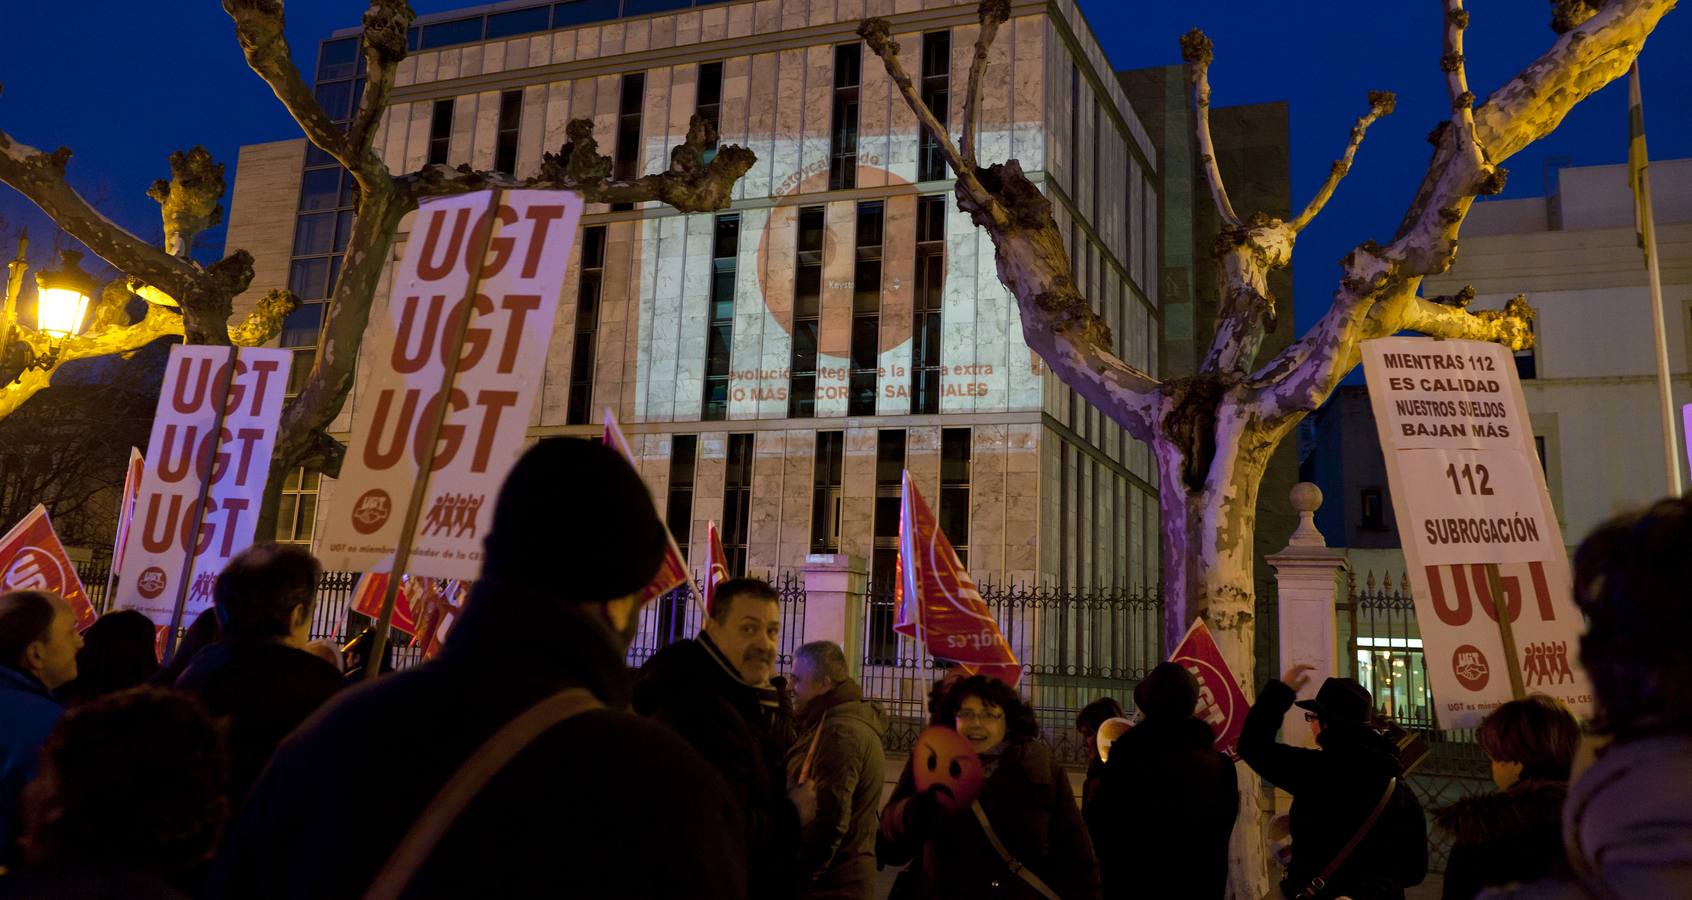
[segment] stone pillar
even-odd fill
[[[1299,523],[1284,551],[1266,557],[1276,574],[1280,631],[1280,665],[1284,671],[1299,663],[1314,666],[1309,684],[1300,693],[1300,699],[1312,697],[1325,679],[1342,671],[1335,606],[1342,597],[1350,567],[1343,548],[1329,548],[1314,523],[1313,515],[1322,503],[1322,493],[1316,485],[1306,482],[1295,485],[1290,492],[1290,502],[1299,515]],[[1302,710],[1295,707],[1283,721],[1282,740],[1290,745],[1315,746]]]
[[[806,557],[803,573],[806,593],[802,644],[826,639],[842,646],[852,679],[860,679],[863,659],[863,625],[867,586],[867,566],[865,558],[847,554],[814,554]]]

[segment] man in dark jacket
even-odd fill
[[[803,781],[814,784],[817,794],[816,818],[803,830],[798,861],[802,896],[807,899],[869,900],[876,886],[874,848],[884,776],[883,738],[889,722],[880,704],[863,699],[859,686],[851,679],[843,649],[833,642],[821,641],[804,644],[796,651],[792,683],[798,714],[798,739],[786,757],[788,784],[796,786]]]
[[[234,556],[219,575],[213,589],[214,606],[223,638],[200,651],[176,682],[176,687],[201,699],[209,713],[226,721],[230,759],[229,797],[237,808],[282,740],[342,688],[341,675],[321,659],[301,649],[307,641],[321,565],[306,549],[292,545],[257,544]]]
[[[704,629],[696,639],[676,641],[656,654],[642,668],[633,699],[634,710],[669,726],[717,769],[739,800],[746,817],[750,896],[756,899],[794,897],[799,884],[797,855],[801,830],[815,815],[817,791],[810,783],[788,790],[784,760],[795,739],[791,714],[781,685],[772,681],[781,625],[779,597],[767,583],[754,579],[735,579],[719,585]]]
[[[498,496],[480,576],[438,659],[343,692],[285,742],[252,792],[223,849],[211,896],[237,899],[361,897],[385,861],[441,788],[489,738],[515,718],[567,689],[584,688],[606,707],[567,717],[527,744],[476,793],[411,880],[406,898],[568,896],[739,898],[745,894],[744,824],[739,808],[716,772],[667,730],[622,712],[628,676],[622,657],[639,620],[634,597],[656,573],[668,543],[646,487],[622,456],[596,442],[547,438],[523,454]],[[363,774],[355,782],[328,776],[351,765]]]
[[[83,643],[75,628],[76,616],[66,601],[55,595],[31,590],[0,594],[0,867],[8,861],[18,826],[17,806],[23,789],[35,772],[37,755],[64,710],[52,691],[77,677],[76,655]]]
[[[1286,897],[1296,897],[1329,866],[1355,834],[1359,832],[1385,792],[1389,781],[1402,775],[1395,743],[1367,726],[1373,699],[1354,679],[1327,678],[1313,700],[1296,701],[1312,725],[1320,750],[1287,746],[1274,740],[1286,713],[1293,707],[1298,690],[1309,682],[1311,666],[1299,665],[1288,671],[1282,680],[1267,682],[1247,716],[1239,742],[1241,757],[1263,778],[1294,796],[1289,816],[1293,854],[1280,888]],[[1396,900],[1425,877],[1427,866],[1426,822],[1421,806],[1400,779],[1385,810],[1349,856],[1315,893],[1316,898],[1350,897],[1354,900]]]
[[[1214,749],[1214,733],[1209,725],[1193,716],[1199,695],[1196,678],[1178,663],[1166,662],[1155,667],[1135,689],[1135,703],[1145,719],[1113,743],[1093,802],[1084,812],[1100,863],[1105,897],[1222,898],[1226,892],[1228,846],[1238,808],[1236,764]]]

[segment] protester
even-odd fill
[[[973,811],[947,813],[935,795],[917,792],[911,762],[907,764],[882,814],[877,849],[879,863],[896,866],[915,860],[913,898],[943,898],[1040,895],[1027,876],[1031,875],[1064,900],[1100,898],[1099,867],[1064,770],[1049,746],[1037,738],[1038,728],[1033,713],[1010,686],[979,674],[965,678],[938,695],[939,709],[930,710],[933,718],[953,725],[979,757],[986,780],[977,802],[1004,853],[997,851]]]
[[[1085,815],[1100,863],[1105,897],[1220,898],[1226,894],[1228,849],[1239,801],[1235,763],[1213,748],[1214,732],[1208,724],[1194,716],[1199,696],[1197,679],[1179,663],[1159,663],[1136,687],[1133,697],[1144,720],[1113,742],[1095,798]]]
[[[1692,897],[1692,656],[1684,646],[1692,628],[1692,604],[1686,603],[1686,586],[1692,576],[1692,498],[1665,499],[1601,525],[1578,547],[1574,562],[1574,596],[1588,626],[1580,641],[1580,658],[1596,694],[1596,717],[1590,728],[1609,742],[1570,787],[1562,816],[1563,837],[1577,884],[1562,880],[1541,882],[1506,895],[1513,898],[1577,897]]]
[[[174,687],[178,679],[201,650],[221,639],[221,632],[215,607],[209,606],[198,614],[182,635],[172,654],[148,680],[148,684],[164,687]]]
[[[134,609],[124,609],[103,614],[81,634],[85,645],[77,654],[78,677],[60,688],[58,694],[66,704],[72,705],[146,683],[160,668],[155,652],[156,627],[146,615]]]
[[[1309,683],[1311,666],[1299,665],[1264,686],[1246,718],[1238,745],[1242,758],[1261,777],[1294,796],[1290,814],[1292,856],[1280,887],[1285,897],[1294,898],[1311,887],[1319,900],[1344,896],[1357,900],[1399,900],[1407,887],[1421,883],[1428,869],[1426,823],[1421,806],[1403,782],[1396,744],[1367,726],[1373,701],[1367,690],[1350,678],[1326,678],[1314,699],[1295,702],[1306,713],[1320,750],[1287,746],[1274,740],[1285,715],[1294,705],[1297,692]],[[1363,835],[1353,850],[1340,859],[1343,850],[1360,831]],[[1371,825],[1368,819],[1385,796],[1385,809]],[[1393,779],[1399,779],[1389,797],[1386,789]]]
[[[545,438],[522,455],[498,495],[480,572],[464,611],[436,659],[345,691],[282,745],[238,815],[218,861],[212,895],[234,899],[361,897],[420,817],[442,822],[443,838],[417,869],[388,871],[407,898],[512,897],[607,894],[631,898],[738,898],[746,895],[744,824],[739,806],[715,770],[668,730],[623,712],[626,648],[639,624],[635,596],[656,574],[669,542],[644,482],[618,453],[596,442]],[[454,818],[429,805],[449,779],[490,758],[482,751],[496,735],[516,755],[485,783],[471,782],[469,805]],[[533,739],[502,730],[525,714],[541,718]],[[586,698],[605,707],[571,713]],[[350,770],[360,774],[356,783],[332,775]]]
[[[779,596],[765,581],[743,578],[724,582],[715,589],[713,608],[698,638],[676,641],[658,652],[643,666],[634,693],[634,709],[669,726],[718,769],[736,795],[747,816],[748,854],[752,861],[749,890],[752,898],[791,897],[799,888],[798,855],[801,831],[816,815],[816,785],[807,784],[788,789],[784,760],[795,739],[790,712],[784,708],[783,692],[772,681],[781,625]]]
[[[1097,788],[1104,764],[1098,749],[1097,734],[1102,723],[1110,719],[1122,717],[1124,712],[1120,704],[1114,698],[1101,697],[1088,704],[1078,713],[1075,725],[1084,752],[1088,761],[1085,779],[1083,783],[1081,806],[1084,815]]]
[[[76,618],[69,604],[56,595],[32,590],[0,594],[0,866],[11,858],[16,829],[17,804],[24,786],[35,772],[37,754],[64,710],[53,691],[77,676],[77,654],[83,643],[75,628]]]
[[[25,790],[21,872],[0,882],[0,898],[173,898],[193,896],[228,816],[224,746],[218,727],[195,701],[181,693],[153,687],[140,687],[95,698],[67,711],[42,750],[40,772]]]
[[[234,556],[221,572],[213,585],[214,604],[224,639],[201,650],[178,680],[177,687],[200,698],[212,714],[227,721],[230,756],[230,795],[238,806],[279,743],[342,687],[339,671],[301,649],[307,642],[321,565],[305,548],[279,544],[256,544]]]
[[[796,651],[792,683],[798,716],[797,740],[787,755],[788,784],[796,786],[803,778],[816,787],[816,818],[802,831],[799,858],[802,898],[871,898],[876,886],[874,847],[884,775],[883,739],[889,723],[881,705],[863,699],[859,686],[850,677],[844,650],[830,641],[808,642]]]
[[[1561,812],[1570,770],[1580,737],[1579,725],[1566,708],[1550,697],[1535,695],[1503,704],[1486,717],[1477,733],[1479,742],[1491,761],[1492,774],[1500,792],[1465,798],[1435,814],[1437,822],[1455,837],[1444,877],[1444,900],[1470,900],[1486,887],[1507,885],[1567,874],[1561,837]]]

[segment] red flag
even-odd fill
[[[353,611],[373,619],[380,617],[382,602],[389,578],[388,573],[365,573],[361,577],[356,588],[351,606]],[[409,598],[409,578],[403,578],[397,594],[390,627],[406,634],[415,636],[417,632],[416,616]]]
[[[732,576],[716,523],[711,520],[708,524],[708,542],[709,564],[703,598],[706,615],[710,615],[713,608],[715,590],[720,583],[730,580]]]
[[[461,612],[468,587],[466,583],[456,580],[444,580],[438,583],[431,579],[421,579],[420,583],[427,586],[425,590],[419,592],[417,605],[421,610],[418,622],[418,629],[413,641],[413,646],[422,645],[422,658],[429,659],[438,653],[448,633]]]
[[[26,590],[43,591],[60,595],[67,601],[76,616],[77,628],[82,630],[92,624],[96,616],[73,565],[55,532],[43,505],[38,505],[0,540],[0,591]]]
[[[939,528],[937,518],[917,492],[908,472],[904,472],[896,601],[899,611],[895,630],[904,635],[924,640],[932,657],[957,663],[968,673],[989,675],[1015,687],[1023,671],[948,539]]]
[[[1211,726],[1216,737],[1214,748],[1235,760],[1239,759],[1237,745],[1249,705],[1239,684],[1230,671],[1210,632],[1201,619],[1196,619],[1171,656],[1171,661],[1179,663],[1195,676],[1199,685],[1199,702],[1194,714]]]
[[[669,542],[668,551],[654,579],[636,598],[636,609],[684,584],[692,585],[691,574],[671,532],[666,527],[666,536]],[[611,410],[607,408],[604,414],[604,443],[618,450],[630,464],[638,470],[638,466],[627,441],[621,431]],[[693,586],[693,596],[699,596],[698,586]]]

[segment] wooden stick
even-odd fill
[[[1507,603],[1496,563],[1484,564],[1488,590],[1501,637],[1512,695],[1513,699],[1523,699],[1526,694]]]

